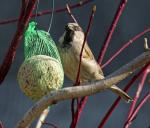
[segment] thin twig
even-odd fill
[[[31,0],[33,1],[29,1],[29,3],[27,7],[25,6],[27,5],[22,5],[19,21],[18,23],[16,32],[12,41],[11,40],[11,44],[5,57],[1,66],[0,67],[0,84],[2,83],[10,68],[15,56],[17,47],[18,47],[22,38],[23,33],[25,28],[27,25],[31,17],[32,11],[33,11],[35,6],[36,0]]]
[[[80,81],[80,71],[82,59],[83,50],[88,36],[91,28],[94,17],[94,15],[96,11],[96,6],[93,6],[89,21],[87,29],[85,33],[83,44],[81,49],[80,56],[78,57],[80,57],[78,69],[76,80],[75,85],[78,85]],[[85,106],[86,101],[83,101],[81,104],[82,107],[79,107],[78,105],[77,110],[72,121],[70,126],[71,128],[75,128],[80,117],[82,110],[84,106],[82,104],[83,102]],[[83,97],[82,101],[83,99],[86,100],[88,99]],[[73,103],[71,104],[74,104],[74,98],[72,101]]]
[[[72,99],[71,104],[71,109],[72,117],[72,122],[74,119],[75,107],[74,109],[75,105],[75,100],[78,102],[79,99]],[[67,11],[70,16],[74,22],[78,24],[79,25],[76,19],[72,13],[70,8],[68,4],[66,4]],[[75,85],[76,85],[76,84],[75,83]],[[78,104],[77,105],[78,107]]]
[[[43,124],[45,121],[46,117],[47,117],[50,110],[49,106],[48,108],[45,109],[41,114],[37,123],[36,128],[41,128]]]
[[[111,25],[109,29],[106,37],[101,49],[98,57],[98,62],[100,66],[102,62],[107,49],[110,42],[115,29],[122,13],[123,13],[123,11],[127,3],[127,0],[121,0],[120,4],[114,17]]]
[[[111,64],[109,63],[113,61],[111,60],[113,60],[125,49],[134,42],[146,33],[149,32],[150,32],[150,28],[148,28],[146,29],[140,33],[135,36],[127,42],[118,50],[117,51],[117,52],[112,55],[108,60],[108,61],[105,62],[101,67],[103,68],[107,66],[109,64]]]
[[[129,63],[125,65],[104,79],[93,83],[87,83],[86,85],[69,87],[65,88],[50,92],[50,94],[44,97],[34,105],[33,105],[19,122],[18,121],[17,128],[24,128],[30,125],[35,118],[39,116],[44,109],[53,104],[64,100],[76,98],[92,95],[99,92],[103,91],[109,88],[113,85],[118,83],[130,75],[139,68],[144,66],[144,65],[148,63],[150,64],[150,51],[148,51],[144,53],[137,57]]]
[[[77,103],[79,99],[72,99],[71,104],[71,108],[72,118],[72,122],[74,120],[75,106],[75,101],[77,101]],[[74,22],[78,24],[79,25],[76,19],[72,13],[70,8],[68,4],[66,4],[67,11],[70,16]],[[78,107],[78,104],[77,105]]]
[[[149,91],[141,101],[139,104],[130,117],[128,122],[126,123],[125,128],[128,128],[131,124],[133,120],[136,116],[141,108],[150,98],[150,93]]]
[[[95,1],[93,0],[81,0],[83,1],[79,1],[78,3],[71,5],[70,6],[71,9],[75,9],[76,8],[81,7],[89,3]],[[36,16],[40,16],[47,15],[52,13],[52,10],[45,10],[40,12],[39,12],[36,14],[32,14],[31,18],[35,17]],[[0,21],[0,25],[8,24],[17,22],[18,20],[18,18],[14,18],[12,19],[4,20]],[[58,8],[55,10],[54,11],[55,13],[59,13],[62,12],[67,11],[67,10],[66,6],[65,9],[63,6],[62,8]]]
[[[70,16],[74,22],[78,24],[78,23],[71,11],[70,6],[69,8],[69,4],[66,4],[67,11]]]
[[[106,123],[110,117],[112,113],[113,113],[115,109],[118,105],[121,99],[121,97],[118,97],[111,106],[101,121],[98,127],[99,128],[103,128]],[[125,85],[124,91],[126,92],[130,89],[133,84],[145,70],[146,69],[148,69],[146,68],[150,65],[149,64],[145,65],[136,75],[135,74],[126,86]]]
[[[89,21],[87,29],[85,33],[83,44],[81,49],[80,56],[78,57],[80,57],[78,69],[76,80],[75,84],[77,84],[77,86],[80,80],[80,71],[82,59],[83,50],[88,36],[91,28],[94,16],[94,15],[96,11],[96,6],[97,5],[93,6]]]
[[[143,73],[142,77],[137,90],[136,93],[136,94],[130,108],[127,119],[126,123],[125,128],[129,128],[129,127],[131,124],[131,118],[133,114],[138,98],[139,99],[141,91],[142,91],[145,81],[149,72],[150,65],[148,65],[148,66]]]
[[[76,127],[78,120],[79,122],[80,117],[85,105],[86,105],[87,99],[88,101],[88,96],[86,96],[81,99],[77,109],[74,115],[74,117],[71,123],[71,127]]]
[[[150,47],[149,49],[147,38],[144,38],[144,49],[146,50],[150,50]]]
[[[1,120],[0,122],[0,128],[4,128],[4,126]]]
[[[150,67],[149,64],[148,66],[145,70],[142,75],[141,80],[138,86],[138,89],[137,90],[134,98],[129,111],[127,119],[128,120],[133,112],[138,99],[139,98],[144,85],[144,83],[147,77],[148,73],[147,69]]]

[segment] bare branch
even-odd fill
[[[69,6],[69,4],[66,4],[67,11],[70,16],[74,22],[78,24],[78,23],[76,19],[72,13],[71,10]]]
[[[144,49],[146,50],[150,50],[150,47],[149,49],[147,38],[144,38],[144,42],[145,40],[144,45]]]
[[[28,110],[28,111],[24,116],[21,121],[18,122],[17,127],[18,128],[24,128],[30,125],[34,119],[40,115],[44,109],[46,109],[48,106],[64,100],[76,98],[92,95],[105,90],[109,88],[113,85],[118,83],[133,73],[134,71],[148,63],[150,63],[150,51],[145,52],[137,57],[129,63],[125,65],[104,79],[93,83],[88,83],[81,86],[68,87],[54,91],[53,91],[48,95],[44,97]]]
[[[36,128],[41,128],[46,118],[47,117],[50,110],[49,106],[48,108],[45,109],[41,114],[37,123]]]

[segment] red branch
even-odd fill
[[[73,5],[70,5],[71,10],[72,9],[80,7],[85,5],[89,3],[95,1],[93,0],[83,0]],[[51,14],[52,12],[52,10],[45,10],[40,12],[39,12],[36,14],[31,15],[31,19],[32,18],[36,16],[39,16]],[[15,18],[11,19],[0,21],[0,25],[8,24],[13,23],[18,21],[18,18]],[[56,13],[67,11],[67,8],[65,7],[66,8],[62,7],[64,8],[59,8],[53,11]]]
[[[96,12],[96,6],[93,6],[89,21],[87,29],[85,33],[84,39],[80,54],[80,59],[79,63],[77,76],[76,79],[75,85],[78,85],[80,81],[80,70],[82,58],[83,51],[85,43],[86,43],[87,37],[89,35],[90,29],[92,25],[93,20],[95,12]],[[78,105],[76,113],[75,112],[74,117],[72,121],[70,126],[71,128],[75,128],[79,119],[84,106],[87,100],[87,97],[83,97],[81,100],[79,105]],[[72,102],[74,101],[73,99]]]
[[[98,127],[99,128],[103,128],[106,123],[115,109],[118,105],[121,99],[121,97],[118,97],[109,109],[103,118]],[[126,86],[125,85],[124,91],[126,92],[130,89],[133,84],[138,78],[145,70],[146,68],[147,70],[147,66],[148,67],[150,63],[147,64],[138,72],[139,73],[132,77],[132,78]]]
[[[80,102],[77,109],[75,114],[74,114],[72,122],[70,127],[73,128],[75,128],[77,124],[77,122],[78,122],[80,117],[85,105],[86,105],[86,103],[88,99],[87,95],[86,97],[83,97]]]
[[[75,108],[74,109],[75,99],[72,99],[71,104],[71,108],[72,120],[74,120]]]
[[[135,118],[137,114],[141,108],[150,98],[150,93],[149,91],[141,101],[139,104],[130,117],[128,122],[125,127],[126,128],[130,127],[128,126],[131,125],[131,123]]]
[[[33,11],[35,6],[36,0],[30,0],[28,5],[27,6],[22,3],[22,7],[19,20],[17,27],[17,29],[13,39],[11,42],[11,44],[8,51],[0,68],[0,84],[2,83],[10,68],[15,56],[17,47],[19,46],[20,41],[21,41],[24,30],[28,23],[31,17],[32,11]]]
[[[88,35],[91,27],[92,25],[92,23],[96,9],[96,7],[95,5],[92,9],[92,11],[89,22],[87,29],[87,32],[86,30],[83,43],[80,54],[80,58],[79,62],[78,71],[76,79],[76,82],[74,83],[78,84],[79,83],[80,73],[81,64],[83,51],[87,38]]]
[[[135,41],[146,33],[149,32],[150,32],[150,28],[148,28],[146,29],[140,33],[135,36],[127,42],[118,50],[117,51],[117,52],[110,57],[107,62],[102,65],[102,68],[106,67],[109,63],[110,64],[111,61],[112,63],[112,59],[113,60],[125,49]]]
[[[2,122],[0,120],[0,128],[4,128],[4,126]]]
[[[131,122],[133,118],[134,116],[135,118],[134,114],[134,111],[137,101],[140,96],[142,90],[146,79],[149,72],[150,64],[145,70],[143,73],[142,77],[137,90],[136,93],[136,94],[132,103],[128,114],[127,121],[125,127],[125,128],[129,128],[130,124],[131,126]]]
[[[75,108],[74,109],[75,105],[75,101],[77,101],[77,107],[79,104],[79,99],[72,99],[71,104],[71,110],[72,116],[72,120],[74,120]],[[71,10],[68,4],[66,4],[67,10],[68,13],[74,22],[78,24],[77,20],[76,19],[71,11]],[[77,85],[77,84],[76,83],[76,85]]]
[[[114,18],[113,19],[113,20],[108,32],[104,42],[99,54],[98,61],[98,62],[100,66],[102,62],[107,49],[109,44],[110,44],[111,39],[115,29],[122,13],[123,13],[123,11],[127,3],[127,0],[121,0],[121,2],[118,8]]]

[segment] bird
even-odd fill
[[[77,71],[78,73],[78,68],[80,60],[80,54],[81,50],[84,40],[85,35],[83,30],[79,25],[78,23],[69,23],[65,26],[65,30],[61,37],[60,37],[57,45],[60,56],[62,63],[65,75],[71,80],[74,82],[76,81]],[[84,46],[82,55],[80,71],[80,83],[85,83],[87,82],[100,80],[105,78],[104,75],[104,74],[101,68],[97,62],[87,42],[88,41],[86,41]],[[128,103],[133,100],[132,99],[126,92],[125,92],[121,89],[115,85],[114,85],[109,88],[110,90],[118,95],[124,100]]]

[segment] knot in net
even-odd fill
[[[31,22],[30,22],[25,32],[24,39],[24,49],[25,59],[27,59],[35,55],[46,55],[56,59],[60,62],[60,57],[56,46],[55,43],[49,33],[42,30],[37,30],[36,27],[37,23],[33,21]]]

